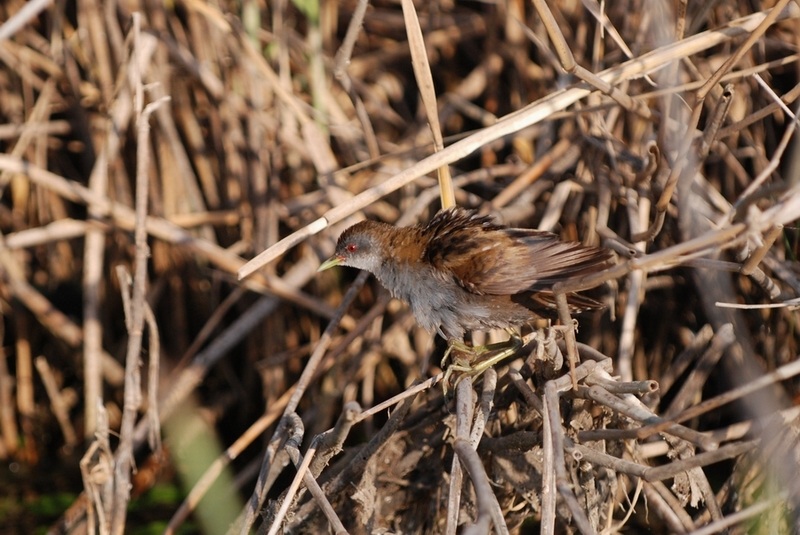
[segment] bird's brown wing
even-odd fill
[[[525,291],[550,289],[554,283],[602,269],[609,263],[611,255],[608,251],[575,243],[561,241],[556,235],[547,232],[525,229],[510,229],[493,224],[490,219],[466,210],[458,209],[438,213],[428,226],[429,241],[425,251],[426,258],[436,268],[452,275],[463,288],[478,294],[510,295]]]

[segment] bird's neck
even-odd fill
[[[386,243],[384,250],[385,261],[388,260],[403,264],[404,263],[413,263],[421,261],[427,242],[421,228],[415,226],[411,227],[390,228],[391,230],[386,236]]]
[[[421,228],[417,227],[389,227],[383,238],[383,245],[380,257],[381,267],[374,273],[384,286],[396,297],[407,300],[408,285],[412,284],[414,271],[422,268],[420,264],[423,260],[423,254],[427,243]]]

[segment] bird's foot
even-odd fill
[[[454,390],[465,376],[477,377],[493,366],[515,354],[523,345],[521,336],[509,331],[511,335],[508,341],[473,347],[469,346],[461,341],[450,341],[440,367],[446,370],[442,381],[444,395],[447,397],[450,381],[452,374],[458,374],[453,385]]]

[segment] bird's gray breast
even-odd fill
[[[394,264],[390,262],[385,265],[381,282],[390,292],[393,296],[408,303],[417,321],[422,327],[431,332],[437,331],[446,338],[459,338],[463,336],[464,330],[457,321],[458,292],[463,292],[456,282],[435,271],[433,267],[425,267],[416,266],[412,271],[407,264]]]

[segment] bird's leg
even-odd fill
[[[440,366],[444,370],[450,354],[454,351],[469,354],[473,354],[476,349],[468,345],[464,342],[456,339],[448,340],[448,346],[445,352],[441,361]]]
[[[445,368],[445,363],[450,355],[454,350],[465,357],[456,356],[446,368],[442,383],[445,396],[446,396],[451,375],[456,372],[460,372],[460,376],[455,379],[454,389],[464,376],[476,377],[495,365],[516,353],[522,346],[522,338],[514,331],[507,329],[510,335],[509,340],[496,343],[473,347],[467,346],[464,342],[455,340],[449,342],[442,363],[442,368]]]

